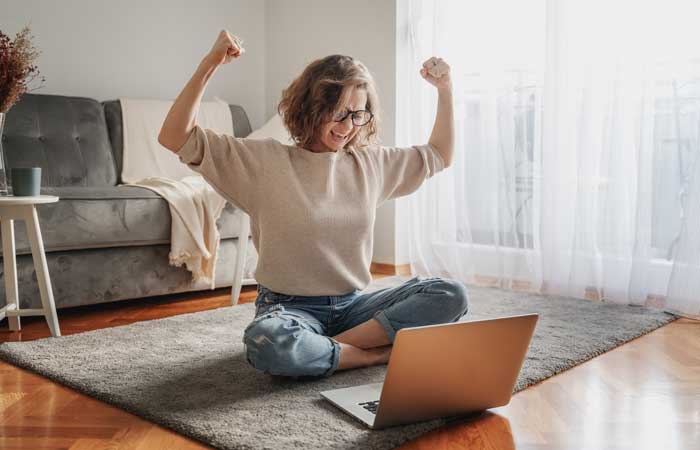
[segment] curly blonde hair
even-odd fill
[[[364,147],[378,142],[380,106],[375,81],[365,65],[349,56],[341,55],[332,55],[313,61],[304,70],[283,92],[277,108],[292,138],[298,146],[309,148],[313,145],[317,132],[349,98],[354,88],[364,89],[367,94],[367,103],[365,109],[373,113],[373,119],[367,124],[348,142],[346,146]]]

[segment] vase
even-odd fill
[[[0,196],[7,196],[9,195],[7,175],[5,159],[3,148],[4,135],[3,134],[4,125],[6,113],[0,113]]]

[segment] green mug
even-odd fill
[[[15,196],[40,196],[41,178],[41,167],[36,167],[20,168],[16,167],[11,169],[11,178],[12,194]]]

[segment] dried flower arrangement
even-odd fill
[[[38,89],[41,85],[29,90],[31,83],[38,79],[43,84],[45,77],[39,77],[39,70],[34,63],[40,54],[33,46],[30,28],[26,26],[17,33],[13,42],[0,30],[0,113],[6,113],[19,99],[25,93],[32,90]]]

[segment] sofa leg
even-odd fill
[[[242,285],[243,277],[243,273],[246,261],[250,229],[250,223],[249,216],[241,210],[239,212],[241,217],[240,224],[240,234],[238,238],[236,260],[234,270],[231,294],[231,305],[237,305]]]

